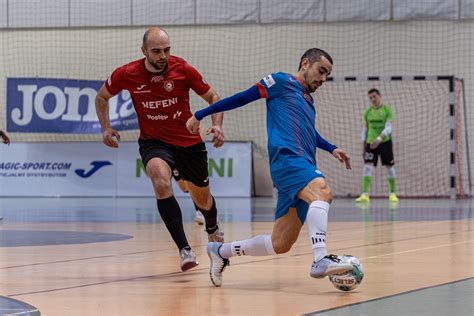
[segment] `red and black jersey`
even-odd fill
[[[122,90],[128,90],[131,95],[139,123],[141,139],[158,140],[178,146],[187,147],[203,141],[199,135],[191,134],[187,129],[185,125],[188,119],[192,116],[189,103],[189,90],[193,89],[199,96],[205,93],[211,88],[197,70],[180,57],[170,56],[168,60],[168,67],[164,72],[159,74],[148,71],[145,67],[145,58],[129,63],[116,69],[106,81],[105,86],[110,94],[115,95]]]

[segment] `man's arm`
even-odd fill
[[[203,99],[210,105],[214,104],[215,103],[220,100],[220,98],[218,94],[211,88],[206,92],[206,93],[200,96]],[[223,114],[224,113],[220,112],[212,115],[212,119],[213,125],[222,126],[223,118]]]
[[[0,136],[2,139],[3,143],[8,145],[10,144],[10,140],[7,134],[2,130],[0,130]]]
[[[385,108],[386,114],[386,120],[385,125],[383,130],[375,140],[370,144],[370,148],[374,149],[378,147],[378,145],[382,142],[383,138],[391,134],[392,132],[392,123],[394,118],[394,114],[393,110],[390,106],[386,106]]]
[[[330,153],[332,153],[337,147],[329,142],[320,135],[316,129],[316,138],[317,148],[323,149],[324,150]]]
[[[206,135],[212,133],[213,137],[212,141],[215,148],[221,147],[224,143],[224,134],[222,128],[223,116],[224,116],[222,112],[212,114],[212,126],[206,131]],[[220,98],[216,92],[211,88],[207,92],[199,96],[202,98],[210,105],[220,100]]]
[[[391,134],[392,130],[392,121],[387,121],[384,128],[377,138],[370,144],[370,148],[374,149],[377,148],[383,139],[385,137]]]
[[[316,136],[317,148],[323,149],[324,150],[330,153],[337,159],[342,163],[345,163],[346,169],[352,169],[350,159],[350,157],[345,150],[337,147],[326,140],[315,130],[316,132]]]
[[[364,123],[364,125],[362,129],[361,137],[362,143],[362,154],[364,160],[365,158],[365,147],[367,138],[367,134],[368,130],[367,123]]]
[[[238,93],[234,95],[220,100],[213,104],[208,107],[198,111],[187,121],[186,125],[189,131],[195,134],[199,133],[199,121],[205,117],[212,114],[231,110],[245,105],[261,98],[262,97],[258,88],[255,85],[244,91]]]
[[[101,126],[103,130],[110,128],[109,112],[109,108],[108,101],[113,95],[110,94],[105,87],[105,85],[102,85],[95,99],[96,111]]]
[[[97,95],[95,100],[96,110],[97,115],[103,131],[103,143],[110,147],[117,148],[118,144],[114,137],[118,140],[120,140],[120,134],[116,131],[112,129],[110,125],[109,114],[109,108],[108,101],[113,95],[109,93],[104,84],[99,91]]]
[[[385,124],[384,128],[379,136],[380,137],[383,139],[385,137],[391,134],[392,132],[392,121],[387,121]]]

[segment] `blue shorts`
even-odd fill
[[[314,179],[320,177],[324,177],[324,175],[318,170],[316,165],[301,157],[293,156],[280,156],[277,160],[272,162],[270,166],[270,170],[273,183],[278,191],[278,201],[276,209],[275,220],[285,215],[291,207],[295,207],[297,211],[298,216],[302,223],[304,223],[307,215],[309,204],[298,198],[297,195],[304,187]]]

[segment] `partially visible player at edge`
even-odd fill
[[[2,130],[0,130],[0,138],[1,138],[3,143],[7,145],[11,144],[10,143],[10,139],[8,135]]]
[[[222,273],[230,257],[243,255],[260,256],[280,254],[288,252],[297,239],[306,219],[312,244],[313,260],[310,276],[321,279],[327,275],[352,271],[352,265],[340,261],[336,255],[328,255],[326,247],[326,238],[329,208],[333,197],[332,193],[316,163],[316,147],[320,148],[329,152],[349,169],[351,169],[350,156],[342,149],[338,148],[321,137],[315,127],[315,110],[311,93],[321,86],[331,73],[333,62],[329,54],[319,48],[311,48],[301,58],[296,76],[280,72],[270,74],[248,89],[218,102],[196,113],[187,122],[188,129],[194,133],[198,133],[200,120],[210,114],[233,109],[247,104],[261,98],[266,98],[269,163],[273,182],[278,191],[278,201],[272,235],[260,235],[249,239],[228,243],[212,242],[208,244],[207,251],[211,261],[210,272],[211,280],[215,286],[222,286]]]
[[[364,165],[362,175],[362,193],[355,201],[359,203],[365,203],[370,201],[369,194],[373,171],[377,165],[379,155],[381,158],[382,165],[386,166],[387,170],[387,178],[389,189],[389,202],[399,202],[395,192],[396,184],[396,177],[392,138],[392,125],[394,118],[394,113],[392,107],[381,102],[381,95],[379,90],[373,88],[368,91],[368,97],[372,105],[364,112],[364,125],[361,136],[362,140],[362,152],[364,161]]]
[[[193,90],[210,105],[220,99],[216,93],[202,77],[198,71],[183,59],[170,54],[170,41],[167,32],[161,28],[153,27],[145,32],[141,49],[145,57],[117,68],[109,77],[101,88],[96,98],[96,109],[103,131],[103,141],[107,146],[116,148],[121,135],[110,126],[108,100],[122,90],[129,90],[137,115],[140,129],[139,148],[142,160],[153,186],[157,200],[157,207],[162,219],[178,248],[181,262],[181,270],[185,271],[194,267],[198,264],[196,257],[187,240],[183,226],[181,209],[174,196],[171,183],[172,170],[178,170],[194,202],[202,212],[205,218],[205,225],[209,241],[223,241],[223,235],[218,226],[216,203],[209,190],[208,163],[206,147],[199,135],[190,134],[184,123],[192,116],[189,104],[189,89]],[[214,134],[213,142],[215,147],[220,147],[225,142],[221,126],[223,117],[221,113],[212,116],[213,126],[206,132]]]
[[[0,130],[0,137],[2,138],[2,142],[5,144],[9,145],[10,143],[10,139],[6,133],[2,130]],[[3,217],[0,217],[0,221],[4,220],[3,219]]]

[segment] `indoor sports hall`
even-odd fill
[[[474,1],[470,0],[178,0],[0,0],[0,155],[0,315],[441,315],[474,315]],[[301,198],[283,190],[272,167],[286,152],[273,156],[274,124],[286,121],[272,121],[272,98],[286,100],[281,106],[293,111],[291,100],[269,89],[280,87],[281,72],[289,79],[281,87],[316,113],[313,127],[289,116],[293,129],[280,131],[296,137],[289,146],[299,148],[304,132],[315,131],[350,156],[350,171],[331,151],[316,149],[317,177],[332,190],[327,228],[322,229],[328,254],[335,254],[333,262],[351,264],[350,270],[320,278],[310,277],[316,261],[314,232],[308,217],[290,251],[266,256],[235,250],[235,243],[256,236],[269,236],[274,254],[276,240],[287,231],[274,229],[282,217],[275,216],[284,197]],[[173,123],[180,131],[159,133],[173,144],[184,133],[190,133],[186,125],[192,114],[209,106],[200,93],[188,70],[184,80],[171,76],[171,58],[160,73],[151,61],[149,29],[157,26],[169,41],[168,54],[180,57],[199,72],[199,86],[210,87],[223,99],[257,86],[260,99],[225,112],[221,128],[225,138],[224,146],[213,147],[215,138],[205,132],[216,124],[210,116],[200,121],[200,134],[207,147],[207,177],[200,189],[208,187],[216,202],[218,227],[232,252],[229,267],[222,266],[222,286],[213,286],[208,234],[209,214],[199,214],[189,194],[176,181],[181,165],[163,161],[167,175],[158,182],[137,141],[144,138],[144,119],[154,129]],[[175,197],[181,213],[171,212],[172,220],[181,225],[199,264],[183,272],[183,255],[171,238],[169,220],[162,217],[162,183],[171,183],[173,189],[166,199]],[[320,71],[326,56],[315,59],[301,57],[310,48],[321,48],[333,58],[328,72],[310,73],[306,67]],[[114,148],[105,144],[106,130],[98,107],[104,90],[112,97],[105,102]],[[116,76],[118,68],[133,61],[150,80],[140,83],[131,75]],[[167,97],[142,100],[159,88]],[[317,89],[311,95],[310,75],[318,76]],[[134,83],[130,88],[110,92],[125,81]],[[300,176],[289,169],[282,174],[291,181]],[[182,164],[190,166],[193,159],[181,159]],[[310,215],[314,201],[305,205]],[[303,154],[295,151],[292,157],[297,160]]]

